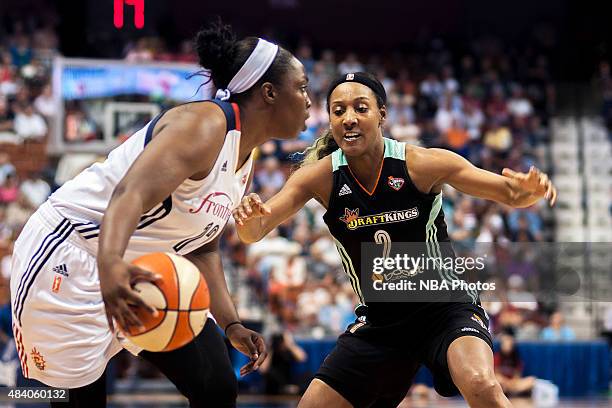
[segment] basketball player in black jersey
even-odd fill
[[[478,297],[467,293],[451,302],[419,302],[389,303],[364,301],[361,289],[361,244],[365,242],[419,242],[437,245],[449,240],[441,207],[441,186],[448,184],[467,194],[516,207],[527,207],[544,198],[554,204],[556,192],[547,176],[533,167],[527,175],[506,169],[499,175],[477,168],[455,153],[441,149],[427,149],[382,138],[382,125],[386,116],[386,96],[383,86],[370,74],[354,73],[342,76],[331,85],[327,98],[331,129],[307,152],[304,165],[291,176],[281,191],[264,205],[256,194],[247,195],[234,212],[240,238],[248,243],[257,241],[297,211],[311,198],[317,199],[327,210],[324,219],[336,241],[346,271],[361,302],[357,313],[362,316],[341,335],[335,348],[325,360],[299,404],[300,408],[323,407],[396,407],[405,395],[420,364],[424,364],[433,372],[435,389],[443,396],[462,394],[471,407],[511,407],[494,375],[492,345],[486,312],[479,305]]]

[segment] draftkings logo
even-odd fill
[[[339,218],[342,222],[344,222],[349,230],[354,230],[358,228],[406,221],[417,218],[419,215],[418,207],[414,207],[409,209],[404,210],[384,212],[372,215],[359,216],[359,208],[352,210],[345,208],[345,214]]]

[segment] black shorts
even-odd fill
[[[441,395],[446,397],[453,396],[459,393],[451,378],[447,362],[447,349],[455,339],[464,336],[473,336],[481,338],[492,348],[492,338],[487,328],[489,323],[486,313],[481,307],[473,304],[453,304],[439,305],[437,315],[426,319],[410,319],[399,324],[379,326],[359,321],[349,326],[346,332],[340,336],[336,346],[326,358],[315,376],[338,392],[356,408],[367,407],[396,407],[406,395],[421,364],[426,365],[433,374],[435,390]]]

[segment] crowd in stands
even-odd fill
[[[532,164],[547,171],[546,144],[549,139],[547,124],[556,100],[547,58],[533,49],[509,52],[500,41],[485,36],[473,42],[468,52],[454,52],[437,39],[417,56],[359,56],[351,53],[339,55],[330,50],[322,50],[316,54],[306,42],[294,51],[308,71],[312,106],[306,129],[296,141],[269,141],[259,149],[253,188],[265,201],[283,186],[301,152],[315,140],[328,125],[325,96],[328,85],[337,74],[358,71],[374,72],[388,92],[388,117],[384,130],[385,136],[425,147],[442,147],[456,152],[480,167],[499,173],[505,167],[525,172]],[[343,269],[332,238],[322,220],[325,209],[315,202],[311,202],[293,218],[284,223],[261,241],[247,247],[240,242],[230,222],[222,244],[224,264],[235,302],[243,319],[263,323],[267,334],[289,331],[296,336],[322,337],[338,335],[354,318],[353,311],[357,300]],[[50,81],[51,56],[58,52],[57,38],[50,27],[30,27],[16,22],[11,32],[0,37],[0,224],[1,286],[5,289],[10,275],[10,255],[14,241],[28,218],[57,185],[42,176],[54,171],[22,173],[14,165],[15,158],[4,152],[2,147],[11,144],[44,143],[57,113]],[[477,242],[494,245],[497,251],[491,262],[501,263],[516,256],[510,242],[539,242],[551,240],[553,227],[549,211],[543,203],[519,210],[483,200],[468,197],[450,187],[444,190],[444,212],[451,238],[473,251]],[[496,333],[511,327],[520,338],[556,340],[573,338],[572,330],[562,325],[562,316],[554,314],[547,329],[548,317],[554,308],[541,308],[538,299],[524,286],[532,279],[533,268],[527,263],[513,266],[511,274],[492,277],[505,289],[500,296],[485,301]],[[156,38],[138,40],[125,50],[127,63],[157,60],[189,62],[195,61],[189,40],[183,43],[178,53],[168,53]],[[8,290],[0,291],[0,303],[8,307]]]

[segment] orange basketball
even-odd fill
[[[160,275],[163,278],[155,283],[145,282],[139,282],[133,288],[138,291],[145,302],[158,310],[158,317],[139,307],[134,309],[138,317],[146,328],[145,332],[138,332],[138,328],[132,328],[126,335],[130,341],[146,350],[156,352],[173,350],[186,344],[199,334],[204,326],[208,315],[210,300],[208,287],[199,270],[193,263],[181,256],[169,253],[151,253],[133,260],[132,264]]]

